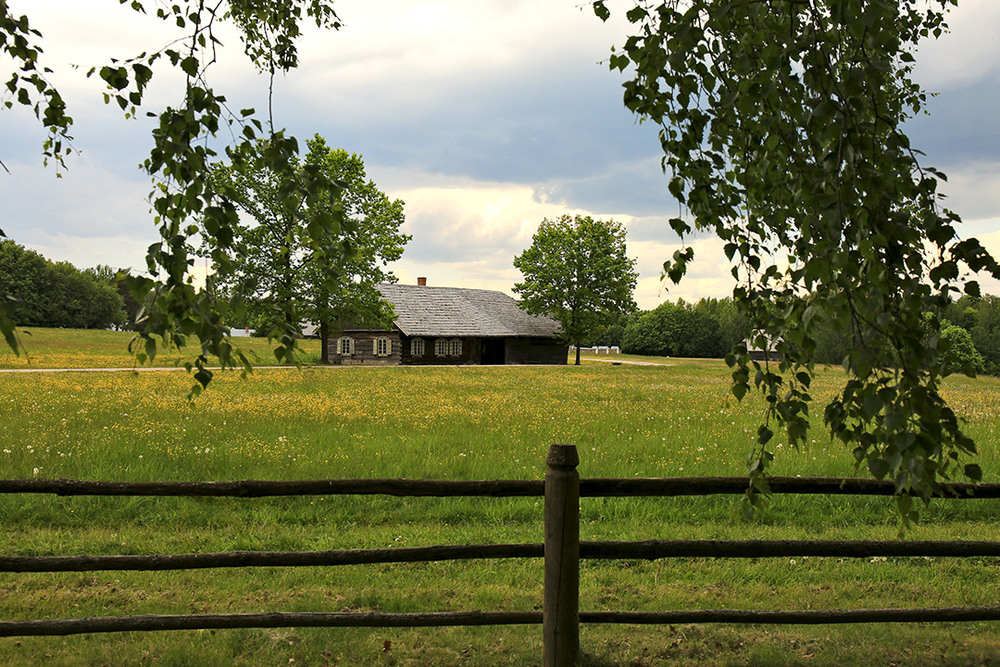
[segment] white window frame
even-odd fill
[[[425,343],[424,339],[420,338],[415,338],[410,341],[410,352],[411,356],[418,357],[424,356],[425,352]]]
[[[392,338],[385,336],[374,338],[373,347],[374,356],[385,357],[392,355]]]
[[[447,356],[449,349],[449,341],[443,338],[439,338],[435,340],[435,356],[442,357]]]
[[[352,337],[342,336],[337,339],[336,354],[343,356],[352,356],[355,352],[355,342]]]
[[[460,357],[462,354],[463,343],[462,339],[455,338],[448,341],[448,350],[449,356]]]

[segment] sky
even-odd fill
[[[274,121],[303,140],[318,133],[332,146],[363,155],[369,176],[391,197],[405,201],[405,232],[413,236],[401,260],[390,265],[403,284],[424,275],[432,285],[486,288],[510,292],[521,276],[511,261],[528,246],[540,220],[576,213],[618,220],[626,225],[629,256],[636,258],[639,277],[635,298],[647,310],[665,300],[729,296],[734,285],[718,238],[703,234],[691,238],[697,257],[679,286],[660,282],[661,263],[682,245],[666,223],[680,211],[666,190],[655,127],[639,123],[621,104],[623,74],[607,70],[610,48],[625,41],[627,1],[609,2],[615,18],[603,24],[581,0],[383,1],[343,0],[333,5],[345,25],[338,32],[309,30],[300,43],[300,67],[275,82]],[[56,71],[51,78],[68,102],[76,150],[61,178],[41,161],[43,133],[33,115],[23,108],[0,110],[0,158],[11,173],[0,170],[0,228],[11,238],[55,261],[68,261],[81,268],[102,264],[142,271],[146,247],[157,239],[147,200],[151,182],[137,168],[150,149],[148,120],[124,120],[117,108],[103,105],[101,84],[84,76],[87,68],[163,46],[176,35],[154,18],[137,15],[115,0],[9,0],[12,13],[26,13],[45,37],[44,63]],[[1000,256],[1000,1],[962,0],[949,17],[951,33],[919,48],[916,80],[933,93],[928,112],[907,125],[912,143],[926,154],[926,162],[948,173],[947,205],[963,218],[962,236],[975,236]],[[224,31],[219,61],[210,69],[210,81],[237,107],[267,108],[267,81],[252,68],[233,33]],[[180,79],[163,69],[148,93],[152,110],[175,101],[180,93]],[[1000,295],[1000,284],[983,280],[985,290]]]

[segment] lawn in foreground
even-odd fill
[[[124,480],[289,479],[336,477],[541,478],[549,442],[577,443],[583,476],[739,475],[760,415],[760,404],[732,400],[724,364],[681,362],[669,367],[588,365],[578,368],[406,368],[260,369],[246,381],[224,374],[191,409],[183,398],[190,379],[175,373],[0,376],[0,401],[6,420],[0,453],[6,477],[34,476]],[[4,555],[323,549],[499,542],[541,542],[541,499],[472,499],[312,498],[265,500],[96,499],[92,498],[1,497]],[[494,562],[185,572],[5,575],[0,584],[3,618],[149,613],[366,610],[395,611],[535,609],[541,603],[541,561]],[[677,560],[585,562],[582,570],[583,609],[904,607],[995,603],[998,564],[989,560],[951,561]],[[30,665],[47,652],[50,664],[289,664],[539,664],[540,627],[519,628],[384,630],[248,630],[0,640],[0,662]],[[668,661],[726,664],[965,663],[993,655],[1000,633],[991,623],[942,626],[857,626],[808,628],[697,626],[658,628],[582,626],[583,650],[601,664],[658,664]],[[735,498],[652,500],[583,499],[582,539],[644,539],[679,537],[892,539],[897,529],[891,500],[783,497],[755,523],[737,519]],[[949,396],[981,444],[986,481],[997,481],[996,431],[1000,385],[993,379],[950,381]],[[996,502],[934,503],[912,535],[917,539],[992,539],[995,535]],[[851,475],[848,451],[817,432],[802,452],[781,447],[776,474]],[[832,371],[819,378],[820,391],[833,391],[841,375]]]

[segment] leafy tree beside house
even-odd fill
[[[159,241],[149,246],[146,275],[128,277],[130,291],[139,302],[148,303],[137,339],[131,347],[141,363],[154,356],[162,346],[180,347],[195,341],[194,351],[183,365],[195,373],[192,397],[210,382],[214,372],[207,367],[210,356],[223,367],[250,367],[250,359],[230,339],[227,319],[236,305],[207,290],[195,288],[188,278],[193,259],[190,238],[198,234],[230,252],[239,215],[229,201],[212,189],[206,174],[220,143],[211,138],[233,137],[226,151],[250,151],[259,137],[268,139],[269,165],[290,187],[277,193],[284,206],[300,200],[328,197],[339,191],[339,185],[322,179],[296,181],[293,177],[299,152],[299,142],[275,126],[272,112],[263,118],[251,108],[236,109],[210,82],[209,72],[225,39],[233,34],[254,66],[266,76],[272,94],[276,76],[298,66],[297,41],[306,25],[337,29],[341,25],[329,0],[221,0],[217,2],[152,3],[136,0],[120,3],[123,11],[150,15],[175,32],[172,38],[150,45],[135,56],[94,63],[87,75],[100,80],[94,91],[108,104],[119,106],[126,119],[145,114],[158,120],[152,125],[150,153],[140,168],[152,178],[151,207]],[[11,66],[4,71],[5,107],[29,107],[48,133],[42,147],[43,157],[65,167],[65,159],[72,151],[72,116],[64,98],[50,81],[53,63],[43,61],[48,42],[27,15],[14,15],[6,0],[0,0],[0,50]],[[161,105],[145,95],[156,74],[165,71],[183,81],[183,88],[172,104]],[[20,322],[10,301],[0,299],[0,333],[15,353],[21,348],[15,329]],[[306,231],[317,245],[336,232],[340,220],[334,215],[314,218]],[[279,358],[293,358],[295,340],[284,336],[274,351]]]
[[[410,237],[398,231],[405,220],[402,200],[392,200],[367,177],[362,157],[340,149],[331,149],[318,134],[308,142],[308,154],[296,164],[293,172],[302,192],[309,191],[304,182],[317,179],[340,184],[339,197],[303,198],[290,202],[283,195],[289,190],[285,175],[268,167],[266,143],[261,142],[252,150],[239,154],[232,164],[216,164],[211,171],[212,187],[226,196],[243,214],[235,227],[231,251],[210,240],[205,249],[213,255],[220,270],[214,278],[214,288],[245,301],[249,318],[274,337],[298,335],[302,322],[319,322],[324,341],[332,324],[347,320],[388,321],[392,311],[374,287],[381,282],[395,282],[395,277],[385,268],[388,262],[398,259]],[[318,242],[310,230],[319,217],[340,215],[337,233]]]
[[[563,339],[577,347],[576,364],[580,363],[579,346],[621,314],[633,312],[637,308],[632,295],[638,277],[635,268],[636,260],[627,256],[624,226],[612,220],[605,221],[581,215],[564,215],[555,220],[543,219],[529,247],[514,259],[514,266],[521,271],[524,280],[515,285],[514,291],[521,296],[521,307],[531,314],[551,316],[561,324]]]

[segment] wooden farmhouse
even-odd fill
[[[418,285],[383,284],[376,285],[384,299],[392,304],[396,316],[390,331],[350,325],[326,342],[331,363],[349,365],[441,365],[566,364],[568,345],[558,339],[559,324],[550,318],[530,315],[519,308],[515,299],[500,292],[490,290],[426,286],[426,280],[421,278]]]

